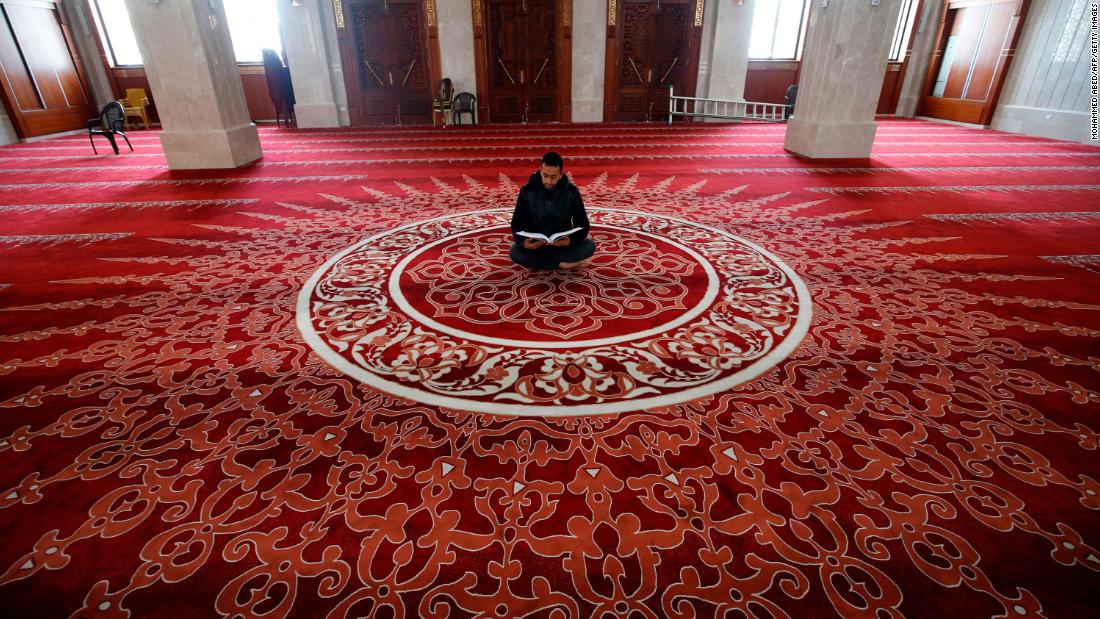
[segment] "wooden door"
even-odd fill
[[[605,109],[605,120],[624,121],[667,120],[669,85],[673,87],[676,94],[694,96],[698,60],[701,19],[696,0],[627,0],[620,3],[614,23],[609,23],[609,36],[607,50],[609,71],[605,80],[605,87],[611,106],[610,110]]]
[[[567,101],[570,93],[568,63],[569,46],[562,43],[569,30],[563,23],[568,13],[559,12],[559,0],[485,0],[486,18],[483,39],[484,53],[479,55],[479,75],[484,64],[485,80],[479,79],[479,89],[491,122],[550,122],[568,120],[569,113],[562,101]],[[475,29],[479,25],[475,15]]]
[[[940,23],[935,52],[931,60],[917,114],[924,116],[987,125],[992,117],[1019,34],[1020,26],[1027,10],[1028,0],[950,0]]]
[[[19,136],[24,138],[86,128],[88,119],[95,117],[98,111],[86,88],[82,68],[77,55],[59,2],[51,0],[0,0],[4,21],[0,29],[0,69],[3,73],[2,85],[4,104]]]
[[[420,0],[353,0],[343,5],[347,15],[345,28],[339,30],[350,116],[353,125],[376,124],[428,124],[432,123],[431,102],[434,95],[433,76],[439,73],[428,51],[425,12]],[[434,4],[431,4],[430,25],[434,27]]]

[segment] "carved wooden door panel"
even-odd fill
[[[654,0],[637,0],[622,3],[622,30],[616,76],[618,80],[616,120],[627,121],[667,119],[668,99],[668,87],[671,83],[679,94],[687,90],[689,58],[691,13],[694,1]]]
[[[348,87],[349,104],[354,97],[351,113],[353,124],[391,124],[430,123],[432,92],[421,5],[418,0],[400,1],[369,0],[348,4],[351,53],[354,60],[349,70],[345,69],[345,80]]]
[[[556,0],[488,0],[487,41],[489,80],[489,107],[493,122],[556,121],[560,118],[557,102],[558,60],[556,52]]]
[[[611,119],[619,121],[666,120],[668,108],[668,87],[672,84],[677,94],[694,94],[698,50],[694,42],[692,30],[696,0],[628,0],[620,4],[618,19],[620,25],[617,46],[607,48],[615,53],[614,72],[610,80],[614,107]]]
[[[556,9],[556,0],[526,0],[527,12],[526,65],[524,79],[526,103],[528,107],[528,122],[549,122],[559,120],[559,114],[556,103],[557,57],[555,45]]]

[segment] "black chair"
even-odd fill
[[[451,107],[452,119],[452,124],[461,124],[462,114],[469,113],[471,118],[471,124],[477,125],[476,106],[476,97],[472,94],[468,92],[462,92],[455,96],[454,100]]]
[[[787,120],[792,115],[796,99],[798,87],[797,84],[788,86],[785,96],[786,107],[784,111],[784,120]]]
[[[122,136],[132,152],[133,148],[124,132],[125,122],[125,115],[122,105],[116,101],[112,101],[103,107],[98,117],[88,121],[89,139],[93,147],[94,154],[98,154],[93,139],[95,135],[103,135],[109,142],[114,150],[114,154],[119,155],[119,150],[115,138],[116,134]]]

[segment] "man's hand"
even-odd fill
[[[529,238],[525,238],[523,242],[524,248],[528,250],[534,250],[539,248],[545,245],[545,241],[537,239]]]
[[[569,236],[564,236],[553,242],[552,245],[558,247],[566,247],[571,244],[571,240]]]

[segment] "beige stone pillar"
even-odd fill
[[[736,101],[743,101],[748,65],[748,52],[756,0],[746,0],[739,5],[731,0],[720,0],[716,2],[709,2],[706,8],[706,18],[700,63],[700,73],[696,95],[698,97]]]
[[[290,0],[277,0],[277,7],[285,51],[294,91],[296,103],[294,109],[297,126],[301,128],[340,127],[340,120],[329,64],[330,54],[338,54],[338,50],[329,50],[324,32],[324,15],[319,2],[303,2],[296,6],[291,6]]]
[[[442,77],[451,79],[455,94],[466,91],[478,97],[476,74],[472,6],[470,0],[436,0],[436,6]],[[438,85],[434,84],[432,92]]]
[[[65,0],[61,6],[70,25],[70,34],[81,62],[84,75],[97,112],[103,106],[115,98],[96,43],[95,25],[86,17],[81,0]]]
[[[599,122],[603,120],[606,52],[608,19],[607,15],[608,9],[606,1],[585,0],[574,0],[572,19],[572,67],[571,78],[572,122]]]
[[[258,159],[262,154],[255,125],[251,122],[221,0],[125,0],[164,131],[159,135],[170,169],[235,168]]]
[[[788,150],[812,158],[864,158],[870,155],[876,131],[874,117],[887,62],[889,46],[900,9],[900,0],[813,0],[803,57],[796,106],[787,128],[784,147]]]
[[[932,55],[940,18],[945,4],[944,0],[925,0],[922,6],[920,20],[912,45],[912,54],[909,59],[895,114],[899,117],[914,117],[923,92],[924,84]]]

